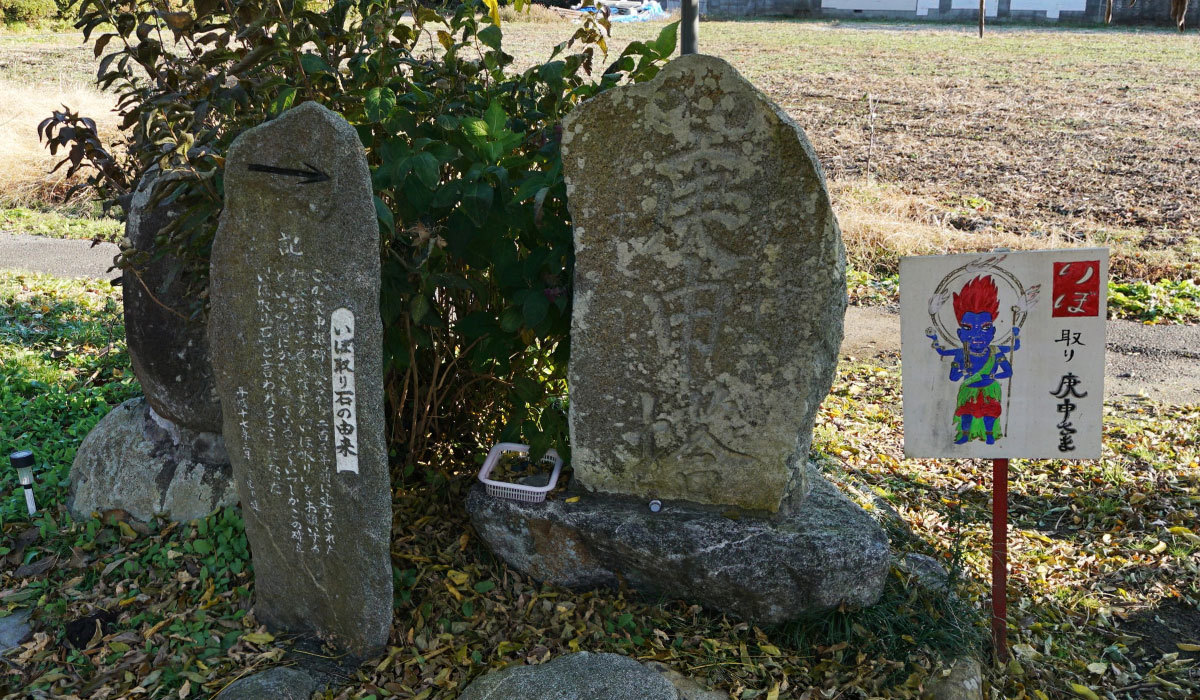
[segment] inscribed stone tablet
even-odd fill
[[[379,309],[379,239],[365,155],[355,132],[342,117],[315,103],[307,103],[241,135],[230,149],[225,172],[226,201],[212,252],[210,342],[222,405],[226,440],[241,499],[255,570],[256,615],[272,627],[328,638],[356,657],[370,657],[385,646],[391,622],[392,586],[389,549],[391,516],[389,476],[383,434],[382,348]]]
[[[805,465],[816,410],[832,384],[845,311],[844,249],[817,158],[800,129],[728,64],[714,57],[691,55],[673,60],[652,82],[608,91],[572,112],[564,124],[563,153],[577,253],[572,334],[570,419],[575,477],[586,489],[641,497],[679,499],[775,512],[786,493],[805,492]]]

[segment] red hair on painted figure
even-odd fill
[[[961,322],[965,313],[989,313],[994,321],[997,316],[999,307],[998,290],[991,276],[978,276],[965,284],[959,292],[953,294],[953,306],[957,320]]]

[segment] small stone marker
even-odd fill
[[[805,466],[816,410],[833,382],[846,304],[843,245],[817,158],[799,127],[723,60],[690,54],[673,60],[652,82],[607,91],[572,113],[564,123],[563,154],[577,254],[569,381],[572,394],[570,414],[575,479],[588,490],[646,498],[677,499],[775,512],[785,496],[807,493]],[[613,158],[615,142],[626,143],[629,157]]]
[[[379,235],[365,156],[355,131],[342,117],[315,103],[306,103],[238,137],[229,152],[225,170],[225,205],[212,251],[210,344],[224,416],[224,432],[241,500],[254,563],[257,617],[274,628],[324,637],[360,660],[382,651],[389,634],[393,601],[390,559],[390,481],[383,434],[382,331],[379,310]]]

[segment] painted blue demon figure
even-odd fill
[[[997,287],[991,275],[980,275],[966,283],[953,297],[953,309],[958,323],[957,332],[962,348],[945,349],[939,342],[936,333],[927,334],[933,341],[933,348],[940,356],[953,358],[948,379],[959,383],[954,416],[955,444],[963,444],[970,440],[982,440],[991,445],[1002,435],[1000,418],[1003,404],[1001,380],[1012,376],[1010,357],[1020,346],[1018,326],[1012,326],[1013,345],[994,345],[999,299]]]

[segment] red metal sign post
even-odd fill
[[[1009,459],[992,459],[993,465],[992,579],[992,634],[995,659],[1001,663],[1007,663],[1008,655],[1006,635],[1007,629],[1006,596],[1007,552],[1007,521],[1008,499],[1007,491]]]

